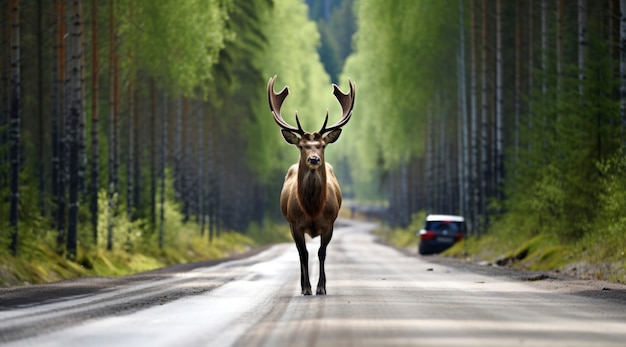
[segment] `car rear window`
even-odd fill
[[[463,232],[464,225],[465,224],[461,222],[441,221],[430,221],[426,223],[425,229],[427,230],[438,231],[447,230],[450,232]]]

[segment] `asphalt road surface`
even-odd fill
[[[341,221],[329,246],[326,264],[328,296],[300,296],[298,259],[295,246],[289,243],[273,246],[250,256],[219,263],[177,267],[119,279],[96,278],[67,281],[49,285],[0,290],[0,345],[9,346],[383,346],[626,346],[626,285],[570,279],[551,274],[545,275],[477,265],[435,257],[420,257],[382,245],[369,232],[374,225],[368,223]],[[313,285],[317,282],[317,250],[319,239],[308,241]]]

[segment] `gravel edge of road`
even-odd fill
[[[601,299],[612,300],[621,303],[626,303],[626,285],[622,284],[598,280],[576,278],[566,274],[548,271],[535,271],[521,270],[505,267],[464,259],[434,255],[422,256],[411,250],[390,245],[377,238],[377,242],[384,244],[397,250],[407,256],[415,257],[432,264],[452,267],[462,271],[470,272],[482,275],[500,277],[526,283],[531,286],[540,289],[553,291],[564,294],[568,294]],[[433,271],[433,268],[428,268],[423,271]]]

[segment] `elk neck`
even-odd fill
[[[298,200],[304,212],[308,215],[314,218],[320,215],[327,198],[327,182],[325,162],[323,160],[320,166],[315,170],[311,169],[301,160],[299,164],[297,187]]]

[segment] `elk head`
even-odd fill
[[[300,149],[301,155],[300,163],[305,163],[309,169],[315,170],[324,164],[324,150],[326,145],[335,142],[340,136],[343,127],[351,118],[354,104],[355,86],[353,82],[349,79],[350,91],[347,93],[343,93],[336,84],[333,84],[333,93],[340,103],[342,110],[342,118],[336,123],[327,128],[328,116],[328,109],[321,129],[316,132],[307,132],[303,130],[300,123],[296,111],[296,119],[297,127],[290,125],[282,118],[280,110],[283,103],[289,92],[288,87],[284,87],[278,94],[274,90],[275,76],[269,79],[267,89],[269,104],[275,121],[281,128],[281,132],[287,143],[295,145]]]

